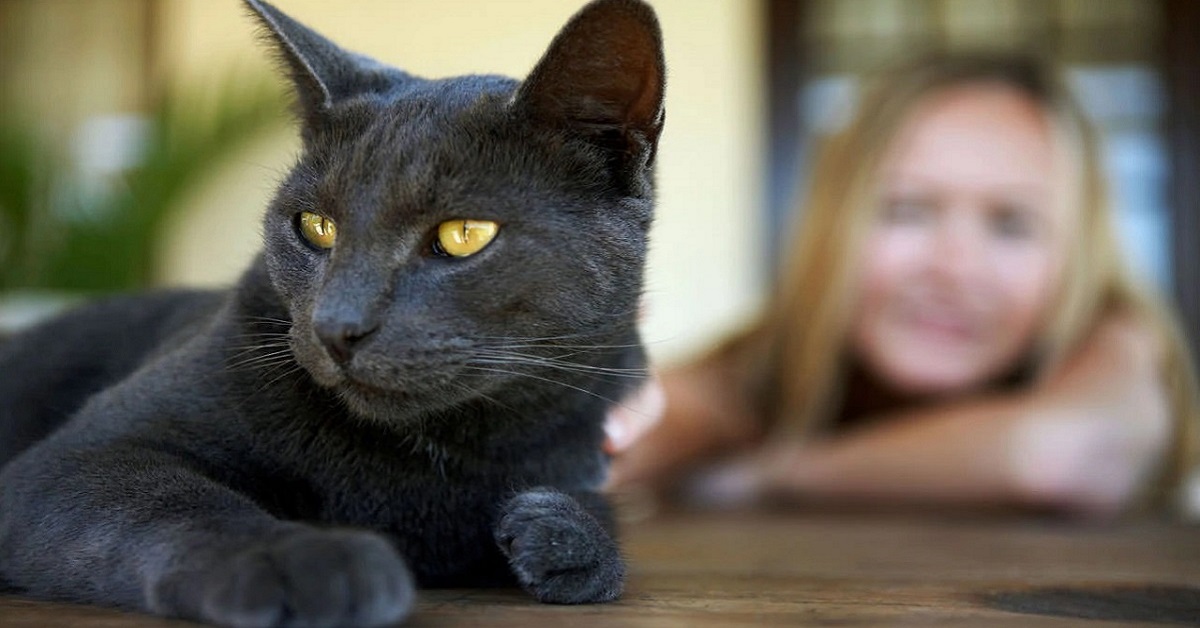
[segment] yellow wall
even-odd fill
[[[658,177],[659,203],[647,281],[648,311],[644,329],[653,356],[666,361],[702,347],[705,342],[751,313],[757,302],[756,272],[761,179],[760,148],[762,108],[757,3],[749,0],[651,0],[662,22],[668,67],[667,124],[661,141]],[[420,75],[433,77],[464,73],[498,73],[521,77],[531,68],[558,29],[583,2],[556,0],[360,0],[334,3],[327,0],[279,0],[276,5],[342,45]],[[296,143],[289,133],[260,142],[237,158],[198,192],[166,238],[162,282],[211,285],[229,283],[257,248],[258,218],[274,186],[296,152]],[[269,66],[242,8],[231,0],[174,0],[164,3],[162,69],[186,83],[209,81],[233,68],[250,74]],[[224,225],[219,242],[201,237],[213,223]]]
[[[23,124],[31,125],[39,138],[61,145],[69,144],[80,124],[97,113],[136,112],[143,106],[146,87],[142,82],[138,60],[142,54],[144,41],[123,31],[139,32],[144,16],[138,5],[124,0],[91,0],[87,2],[38,2],[34,0],[0,0],[0,67],[5,73],[3,84],[12,91],[4,95],[4,105],[14,108],[4,114],[14,116]]]

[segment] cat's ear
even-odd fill
[[[325,113],[340,100],[364,93],[384,91],[407,75],[402,72],[386,66],[367,57],[346,51],[263,0],[244,0],[288,71],[292,80],[301,114],[310,125],[319,124]]]
[[[641,0],[596,0],[583,8],[565,25],[520,88],[514,104],[540,121],[564,127],[613,152],[616,162],[626,175],[641,179],[652,162],[664,120],[665,67],[660,29],[653,10]]]

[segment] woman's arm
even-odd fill
[[[1103,322],[1080,350],[1058,373],[1036,389],[1021,393],[963,402],[882,418],[855,432],[810,444],[776,443],[704,481],[716,492],[743,491],[752,496],[783,493],[810,499],[982,506],[1037,506],[1101,515],[1115,513],[1130,504],[1165,456],[1172,433],[1169,405],[1158,371],[1159,351],[1155,337],[1144,325],[1119,316]]]

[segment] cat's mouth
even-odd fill
[[[333,387],[345,390],[350,393],[366,396],[376,396],[380,395],[401,396],[417,392],[430,386],[421,382],[410,381],[410,378],[393,376],[389,377],[372,370],[357,369],[352,367],[336,368],[338,375]]]
[[[317,384],[336,393],[353,412],[371,419],[395,421],[411,414],[442,410],[462,403],[477,395],[471,391],[479,384],[458,357],[463,354],[460,347],[447,342],[418,346],[397,347],[393,344],[388,352],[374,350],[367,345],[342,362],[338,361],[313,337],[295,345],[295,355]]]
[[[298,362],[307,369],[317,383],[324,387],[366,396],[377,395],[399,395],[416,394],[431,388],[447,387],[459,370],[454,360],[445,357],[452,352],[421,348],[395,348],[385,352],[365,347],[352,355],[338,360],[313,337],[293,344],[294,354]]]
[[[461,394],[457,394],[451,389],[431,386],[413,387],[381,387],[373,383],[346,377],[336,389],[340,397],[353,413],[370,419],[392,422],[401,421],[454,406],[462,401]]]
[[[334,368],[337,372],[336,381],[325,384],[333,388],[352,410],[369,418],[393,420],[407,416],[445,408],[461,403],[467,395],[467,388],[457,384],[452,369],[427,369],[418,373],[402,372],[397,368],[386,365],[361,366],[354,364]]]

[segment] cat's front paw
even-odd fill
[[[521,585],[541,602],[567,604],[606,602],[619,598],[623,588],[624,565],[614,540],[598,521],[570,496],[550,489],[535,489],[517,495],[503,507],[495,531],[495,538]]]
[[[313,531],[294,534],[240,551],[209,570],[198,584],[201,620],[238,628],[354,626],[384,626],[399,622],[410,614],[415,600],[415,586],[407,566],[387,540],[373,533],[345,530]]]

